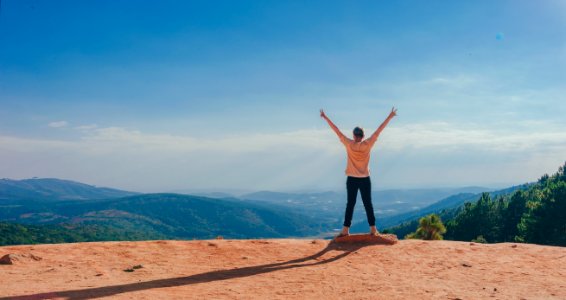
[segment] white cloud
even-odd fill
[[[332,135],[326,130],[303,130],[272,134],[233,135],[220,138],[196,138],[189,136],[143,133],[137,130],[131,130],[119,127],[107,127],[96,129],[83,136],[82,143],[87,144],[91,147],[101,147],[110,151],[122,149],[126,147],[135,147],[138,151],[149,150],[156,150],[170,152],[207,151],[229,153],[247,153],[264,152],[283,147],[290,147],[309,148],[323,150],[328,145],[332,143]]]
[[[60,128],[65,127],[69,124],[68,123],[67,121],[53,121],[55,122],[51,122],[47,125],[50,127],[55,128]]]
[[[242,188],[254,190],[266,189],[341,188],[345,163],[345,150],[329,128],[301,130],[269,134],[236,135],[214,138],[198,138],[187,136],[144,132],[118,127],[98,127],[84,132],[80,139],[69,141],[0,136],[0,163],[3,167],[0,176],[5,177],[49,176],[76,179],[93,184],[119,187],[143,191],[159,191],[182,188]],[[528,123],[529,131],[512,132],[490,128],[482,128],[473,124],[464,125],[441,122],[393,125],[384,131],[374,150],[371,168],[376,171],[375,176],[380,187],[394,186],[461,185],[507,182],[520,183],[534,179],[546,172],[551,172],[563,162],[566,151],[566,132],[545,123]],[[486,169],[502,170],[485,174]]]
[[[462,126],[443,122],[433,122],[407,125],[389,128],[389,132],[385,137],[384,147],[396,150],[407,148],[438,148],[444,152],[458,148],[472,150],[481,148],[491,152],[506,153],[510,152],[533,151],[545,146],[558,145],[566,146],[566,132],[558,128],[548,129],[549,124],[544,122],[531,122],[527,120],[524,125],[532,128],[528,130],[512,131],[501,129],[485,128],[475,125]],[[538,131],[536,124],[539,124]]]

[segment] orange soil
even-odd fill
[[[144,242],[108,242],[0,247],[0,257],[6,254],[20,254],[22,258],[13,265],[0,265],[0,299],[82,299],[101,298],[148,299],[408,299],[566,299],[566,248],[523,244],[495,244],[487,245],[462,242],[405,240],[393,245],[336,244],[321,240],[278,239],[273,240],[148,241]],[[24,258],[30,254],[41,257],[39,261]],[[123,271],[136,265],[144,266],[131,272]]]

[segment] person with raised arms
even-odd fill
[[[371,196],[371,185],[369,165],[371,149],[384,129],[392,118],[396,116],[397,109],[393,107],[389,115],[370,137],[364,140],[364,130],[358,126],[353,129],[353,139],[346,137],[328,117],[322,109],[320,111],[320,116],[326,120],[331,129],[335,132],[346,149],[347,155],[347,164],[345,172],[347,178],[346,182],[347,194],[347,203],[344,220],[343,227],[338,237],[348,236],[351,224],[358,191],[360,192],[366,213],[371,235],[378,235],[379,233],[375,225],[375,218]]]

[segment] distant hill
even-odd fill
[[[301,212],[307,215],[333,225],[334,227],[341,226],[346,202],[346,192],[293,193],[286,193],[266,191],[254,192],[256,193],[245,194],[239,197],[243,201],[259,203],[267,203],[271,205],[277,205]],[[409,189],[376,190],[372,192],[372,197],[374,205],[374,209],[379,220],[384,219],[393,218],[400,214],[411,214],[419,210],[448,196],[461,193],[479,193],[491,190],[483,187],[465,187],[463,188]],[[356,206],[354,217],[355,220],[365,219],[365,214],[361,200]]]
[[[8,179],[0,179],[0,203],[19,201],[23,200],[46,201],[83,200],[117,198],[139,194],[138,193],[103,187],[98,187],[82,183],[66,180],[51,178],[35,178],[33,179],[16,180]]]
[[[177,239],[213,238],[219,235],[230,238],[300,237],[315,235],[327,229],[324,224],[307,216],[277,207],[243,202],[238,200],[220,199],[174,194],[143,194],[114,199],[83,201],[64,201],[48,203],[40,202],[29,202],[24,205],[4,205],[0,211],[0,221],[25,224],[68,225],[75,227],[79,225],[99,225],[114,231],[126,230],[133,233],[143,233],[150,236],[159,236]]]
[[[164,238],[194,239],[211,238],[221,235],[229,238],[300,237],[315,235],[326,229],[324,222],[318,220],[284,207],[265,203],[244,202],[238,199],[230,198],[215,199],[206,197],[165,193],[155,194],[142,194],[108,188],[103,188],[72,181],[50,178],[21,180],[0,179],[0,221],[7,222],[3,224],[4,235],[13,230],[12,238],[23,232],[33,232],[34,242],[51,241],[68,241],[74,238],[78,241],[125,239]]]
[[[493,190],[485,187],[464,187],[462,188],[441,188],[419,189],[402,189],[374,190],[371,195],[376,200],[376,204],[384,207],[395,206],[404,209],[402,204],[414,206],[433,203],[448,196],[460,193],[479,193]],[[342,192],[328,192],[306,193],[289,193],[266,191],[261,191],[242,195],[237,198],[244,199],[255,200],[285,205],[286,204],[302,204],[306,202],[310,203],[318,201],[319,199],[326,200],[336,200],[345,201],[345,190]]]
[[[303,193],[282,193],[266,191],[246,194],[237,198],[225,193],[214,193],[209,197],[168,193],[143,194],[96,186],[65,180],[48,178],[44,179],[11,180],[0,179],[0,221],[38,226],[63,226],[56,228],[45,228],[62,239],[58,232],[68,229],[80,237],[77,241],[85,241],[103,237],[109,240],[120,237],[128,239],[161,238],[190,239],[212,238],[220,235],[231,238],[293,237],[318,236],[341,226],[346,200],[345,193],[335,192]],[[480,187],[468,187],[455,189],[374,190],[373,195],[378,225],[380,229],[416,219],[429,213],[456,207],[467,201],[477,200],[478,194],[489,189]],[[353,231],[366,231],[367,225],[361,200],[356,207]],[[96,230],[106,233],[101,235],[91,234]],[[41,227],[33,227],[31,231],[40,232]],[[495,191],[494,195],[507,190]]]

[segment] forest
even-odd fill
[[[408,238],[441,239],[487,243],[518,242],[562,246],[566,246],[566,164],[559,168],[558,172],[550,176],[545,174],[534,184],[530,185],[528,189],[516,191],[510,194],[493,197],[488,193],[483,193],[477,201],[465,203],[457,209],[445,211],[422,218],[419,221],[415,220],[387,230]],[[445,229],[442,223],[441,217],[445,219]]]

